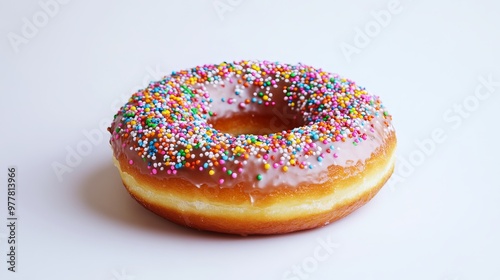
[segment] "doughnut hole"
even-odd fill
[[[273,104],[247,103],[242,107],[238,106],[242,101],[251,99],[255,97],[257,92],[263,92],[263,89],[253,86],[241,89],[236,88],[236,83],[226,80],[223,87],[209,87],[205,89],[211,97],[215,97],[212,110],[216,115],[207,119],[208,124],[217,130],[223,133],[227,133],[235,136],[243,134],[264,135],[286,131],[306,125],[304,118],[303,113],[297,111],[297,107],[290,107],[284,97],[283,88],[289,86],[290,82],[280,81],[270,90],[273,100]],[[233,102],[229,103],[228,99],[233,99]],[[234,95],[237,90],[240,94]]]
[[[268,107],[263,110],[251,112],[244,112],[234,113],[229,116],[225,117],[210,118],[208,122],[210,124],[216,129],[224,133],[228,133],[232,135],[248,134],[263,135],[285,131],[288,131],[301,126],[305,125],[303,118],[301,117],[299,113],[295,112],[287,106],[276,106],[271,109]]]

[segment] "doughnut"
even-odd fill
[[[114,163],[118,169],[125,187],[132,197],[149,210],[175,223],[200,230],[242,235],[265,234],[279,234],[321,227],[346,216],[366,203],[379,191],[392,174],[395,160],[396,138],[391,116],[381,102],[378,96],[372,95],[353,81],[308,65],[252,60],[216,63],[174,72],[158,81],[151,82],[147,87],[134,93],[125,105],[120,108],[109,127]]]

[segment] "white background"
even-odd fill
[[[45,11],[42,3],[50,2],[2,0],[0,6],[0,279],[15,279],[350,279],[373,280],[401,279],[454,280],[500,278],[500,203],[498,114],[500,102],[500,6],[497,1],[418,1],[402,0],[388,11],[389,1],[265,1],[213,0],[187,1],[70,1]],[[239,237],[199,232],[174,225],[142,208],[126,192],[112,163],[107,134],[98,129],[101,122],[109,123],[124,97],[164,73],[203,64],[241,59],[262,59],[291,63],[303,62],[348,77],[381,97],[393,116],[399,142],[395,178],[370,203],[344,219],[320,229],[280,236]],[[18,166],[17,211],[18,273],[7,272],[6,182],[7,166]],[[322,250],[321,242],[334,242],[339,246],[323,260],[315,259],[314,250]],[[53,165],[69,166],[59,181]],[[87,152],[77,160],[70,155],[79,148]],[[93,142],[89,148],[86,133],[94,133]],[[442,132],[437,142],[431,138],[433,131]],[[349,45],[354,54],[342,51]],[[294,265],[303,274],[293,274]],[[489,90],[481,81],[490,80]]]

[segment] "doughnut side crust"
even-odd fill
[[[315,228],[326,225],[347,215],[368,202],[380,189],[390,177],[394,169],[396,140],[395,132],[393,130],[387,137],[385,141],[364,163],[348,167],[328,166],[329,179],[324,184],[313,184],[303,183],[298,186],[282,186],[265,193],[259,190],[248,191],[250,187],[240,183],[232,187],[220,188],[203,185],[197,186],[186,180],[175,178],[160,178],[141,173],[131,165],[127,164],[127,159],[123,154],[113,159],[119,170],[123,183],[132,197],[149,210],[175,223],[202,230],[242,235],[263,234],[279,234]]]

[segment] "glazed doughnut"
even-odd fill
[[[369,201],[385,183],[393,172],[395,156],[396,136],[389,114],[377,96],[371,95],[352,81],[304,64],[294,65],[274,62],[244,61],[201,66],[175,72],[159,81],[151,82],[146,88],[135,93],[116,115],[109,129],[115,164],[118,168],[124,185],[130,194],[146,208],[175,223],[203,230],[244,235],[253,234],[277,234],[309,229],[325,225],[345,216]]]

